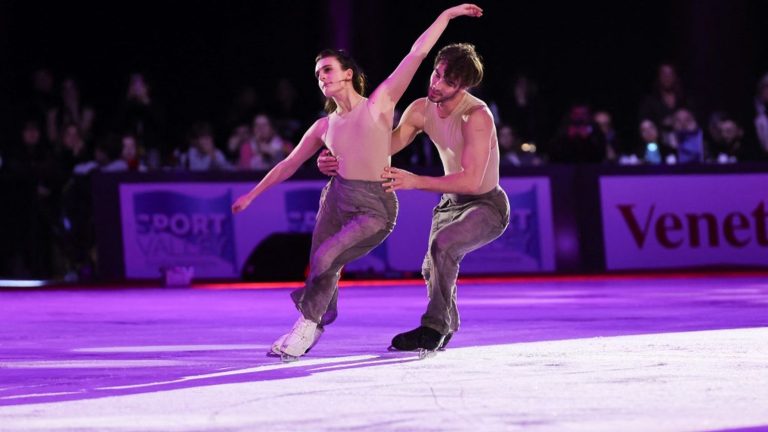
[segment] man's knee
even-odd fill
[[[433,262],[438,261],[438,262],[447,257],[456,260],[453,251],[454,248],[453,239],[446,235],[438,235],[432,239],[429,249],[430,258]]]

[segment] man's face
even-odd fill
[[[446,66],[444,62],[440,62],[433,71],[430,78],[430,83],[427,96],[430,102],[437,103],[442,103],[453,99],[463,88],[455,80],[445,77],[445,72]]]
[[[659,82],[662,88],[666,90],[672,89],[677,80],[675,69],[670,65],[662,65],[659,69]]]
[[[683,131],[692,132],[699,128],[698,127],[697,123],[692,113],[685,109],[680,109],[674,114],[673,129],[678,132]]]
[[[722,137],[725,142],[729,143],[734,142],[741,138],[742,134],[742,130],[734,121],[730,120],[726,120],[719,124],[719,130]]]

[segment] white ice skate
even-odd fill
[[[267,353],[267,356],[274,357],[282,357],[283,353],[281,350],[281,348],[289,334],[287,333],[278,338],[272,345],[270,349]],[[314,340],[310,346],[305,352],[309,352],[317,343],[322,335],[324,331],[324,327],[317,326],[314,333]]]
[[[301,316],[294,324],[292,329],[286,336],[283,343],[280,347],[281,357],[284,362],[288,362],[298,360],[298,358],[305,354],[307,350],[311,347],[315,340],[315,335],[318,324]]]

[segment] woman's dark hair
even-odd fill
[[[351,69],[353,72],[352,80],[353,88],[360,94],[364,96],[366,84],[366,79],[365,75],[355,61],[349,54],[342,50],[336,49],[325,49],[316,56],[315,63],[324,58],[333,57],[337,59],[341,66],[342,70],[346,70]],[[336,104],[332,98],[326,98],[325,105],[325,111],[330,114],[336,110],[337,108]]]

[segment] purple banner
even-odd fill
[[[157,278],[163,268],[174,266],[194,266],[196,277],[238,278],[251,252],[274,234],[310,234],[314,227],[320,193],[326,182],[321,180],[284,182],[264,193],[243,213],[232,216],[229,209],[233,199],[249,190],[252,183],[155,183],[121,184],[120,189],[126,278]],[[501,185],[508,192],[512,209],[510,226],[501,237],[489,245],[468,255],[462,264],[462,274],[554,271],[554,247],[549,179],[545,178],[502,179]],[[427,248],[432,210],[439,200],[439,194],[417,191],[402,191],[398,193],[400,212],[395,230],[385,242],[368,255],[348,265],[344,271],[379,275],[420,272],[422,261]]]
[[[766,228],[768,224],[768,175],[764,174],[657,176],[605,176],[600,179],[603,224],[607,270],[694,267],[712,265],[745,265],[768,266],[768,236]]]

